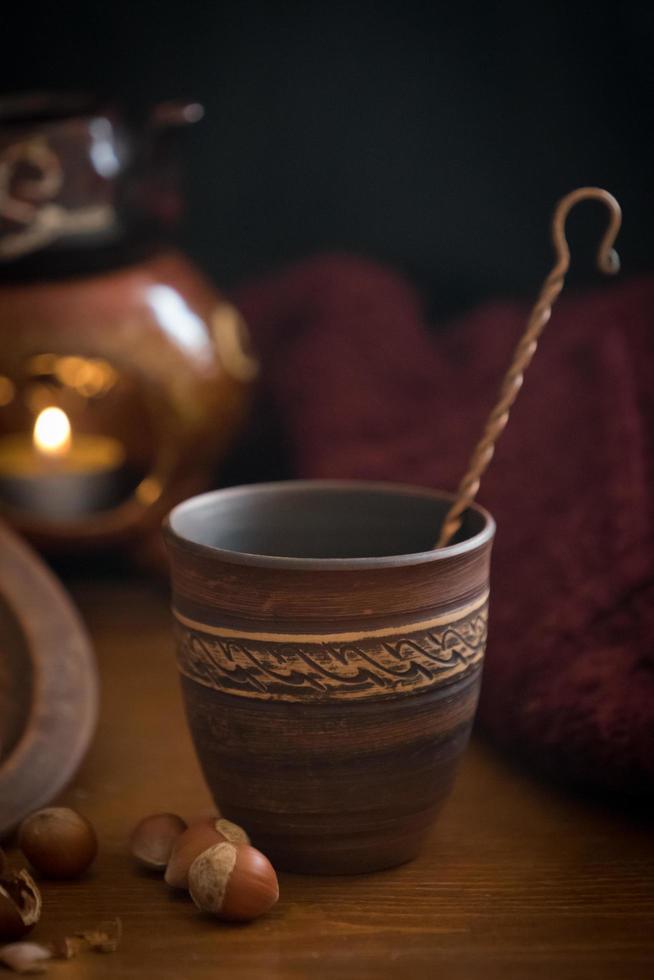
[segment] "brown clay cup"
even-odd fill
[[[305,481],[236,487],[198,496],[175,507],[164,524],[171,561],[178,662],[190,730],[207,782],[223,815],[247,829],[253,841],[282,870],[316,873],[355,873],[387,868],[415,857],[450,789],[471,729],[479,692],[486,637],[490,555],[495,526],[492,517],[478,505],[468,509],[455,541],[444,549],[431,550],[451,497],[441,492],[390,484],[343,481]]]

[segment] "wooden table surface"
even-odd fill
[[[470,746],[458,782],[422,858],[396,870],[360,877],[322,878],[281,875],[281,900],[269,915],[246,926],[230,926],[201,917],[188,898],[172,893],[162,881],[134,868],[125,841],[135,821],[148,812],[167,809],[189,816],[210,804],[185,726],[175,670],[166,596],[154,583],[126,579],[74,585],[73,592],[95,640],[102,681],[101,718],[95,742],[80,773],[61,799],[91,817],[101,840],[101,854],[91,875],[75,883],[44,883],[44,914],[32,936],[48,940],[118,915],[123,919],[124,939],[119,951],[111,955],[91,954],[51,967],[56,978],[137,978],[183,980],[206,978],[401,978],[564,980],[647,978],[654,968],[654,851],[648,822],[569,796],[518,771],[478,740]]]

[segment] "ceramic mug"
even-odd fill
[[[431,550],[452,497],[442,492],[391,484],[351,481],[294,481],[224,489],[189,499],[172,510],[163,528],[171,560],[179,670],[190,730],[207,782],[223,815],[246,828],[253,841],[282,870],[317,873],[363,873],[403,863],[416,855],[450,789],[470,732],[478,698],[486,637],[490,555],[495,526],[491,515],[476,504],[466,512],[459,534],[447,548]]]

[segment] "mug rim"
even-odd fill
[[[490,512],[475,502],[468,509],[477,513],[485,521],[482,530],[461,542],[426,551],[383,556],[335,558],[317,558],[268,555],[231,550],[208,544],[201,544],[183,535],[173,527],[174,516],[201,506],[212,499],[249,494],[253,496],[260,495],[282,494],[290,490],[305,492],[345,490],[400,493],[410,497],[426,497],[433,500],[454,501],[455,495],[445,491],[390,481],[378,481],[358,479],[305,479],[246,484],[223,488],[190,497],[176,505],[163,520],[162,531],[167,544],[171,542],[199,556],[215,558],[234,564],[275,569],[293,569],[309,571],[370,569],[416,565],[463,555],[477,550],[494,538],[496,524]]]

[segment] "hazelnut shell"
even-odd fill
[[[188,875],[191,864],[202,853],[214,845],[223,842],[230,842],[237,845],[242,843],[249,844],[249,838],[243,829],[227,820],[213,816],[203,818],[192,823],[177,839],[173,847],[165,875],[166,884],[174,888],[188,888]]]
[[[42,945],[30,942],[15,942],[0,948],[0,962],[10,970],[16,973],[24,974],[29,973],[33,974],[45,972],[44,962],[52,959],[52,953],[50,949]]]
[[[75,878],[84,873],[96,857],[98,845],[95,832],[88,820],[72,809],[61,807],[52,807],[37,811],[26,818],[19,828],[18,845],[37,872],[45,877],[62,879]]]
[[[266,856],[249,845],[237,845],[227,842],[222,842],[210,848],[195,859],[189,871],[189,888],[191,896],[198,908],[219,918],[230,921],[249,921],[266,913],[279,899],[279,889],[276,873]]]
[[[168,864],[174,844],[179,837],[186,829],[187,825],[181,817],[171,813],[158,813],[143,818],[137,825],[132,833],[130,841],[130,850],[132,855],[140,864],[149,869],[158,870],[163,870]]]
[[[19,939],[28,932],[40,918],[42,904],[40,891],[32,878],[27,871],[22,870],[14,874],[0,878],[0,941],[10,941]]]

